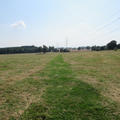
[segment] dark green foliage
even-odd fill
[[[120,49],[120,44],[119,45],[118,43],[117,48]]]
[[[16,47],[4,48],[0,48],[0,54],[8,54],[21,53],[32,53],[39,52],[39,49],[37,47],[33,46],[24,46],[20,47]]]
[[[93,45],[92,50],[99,51],[101,50],[100,46],[94,46]]]
[[[117,42],[114,40],[111,41],[111,42],[107,44],[107,49],[110,50],[114,50],[117,46]]]
[[[113,40],[112,41],[107,44],[108,45],[102,46],[92,46],[91,50],[92,49],[94,51],[108,50],[115,50],[120,49],[120,44],[117,45],[117,41]]]
[[[43,46],[43,53],[45,53],[49,51],[48,47],[44,45]]]
[[[76,49],[81,50],[91,50],[91,47],[89,46],[85,46],[87,47],[79,47]]]
[[[53,46],[49,46],[49,52],[53,52],[55,48]]]
[[[14,47],[4,48],[0,48],[0,54],[9,54],[22,53],[40,53],[43,52],[41,53],[52,52],[59,52],[59,50],[58,49],[53,47],[54,46],[50,47],[52,46],[46,47],[48,46],[43,45],[43,47],[39,46],[41,47],[32,46],[28,46]],[[67,52],[65,50],[62,52]]]
[[[81,50],[81,47],[78,47],[78,50]]]
[[[60,48],[60,52],[68,52],[70,51],[66,48]]]
[[[92,45],[91,50],[96,51],[108,50],[107,49],[107,47],[105,46],[93,46]]]
[[[44,49],[40,46],[38,49],[39,52],[42,52],[43,50]]]

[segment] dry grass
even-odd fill
[[[110,99],[111,99],[119,104],[120,102],[120,61],[120,51],[105,51],[101,52],[85,52],[73,53],[64,55],[64,57],[65,61],[70,63],[72,67],[73,71],[76,71],[76,79],[81,80],[85,82],[90,84],[91,85],[95,88],[99,90],[102,95]]]
[[[42,75],[40,75],[46,66],[46,64],[56,55],[52,54],[41,55],[31,54],[18,54],[14,55],[0,55],[0,120],[9,120],[12,115],[14,118],[18,118],[30,105],[31,104],[41,100],[42,103],[42,99],[41,97],[45,91],[46,87],[46,86],[43,82],[44,79],[48,79],[48,77],[42,77]]]
[[[91,100],[90,98],[97,95],[93,93],[95,89],[100,93],[103,98],[109,99],[109,101],[114,103],[118,105],[117,110],[113,110],[115,114],[118,115],[120,111],[119,107],[120,105],[120,55],[120,51],[105,51],[103,52],[85,52],[69,53],[63,54],[57,57],[54,57],[58,54],[48,54],[44,55],[28,54],[4,55],[0,55],[0,120],[8,120],[12,117],[18,119],[24,112],[28,110],[32,103],[36,103],[35,104],[40,102],[40,105],[45,106],[45,101],[51,101],[51,109],[55,105],[60,106],[64,104],[59,103],[59,99],[64,102],[64,99],[70,100],[74,104],[74,100],[79,103],[80,102],[80,98],[84,99],[89,103]],[[74,99],[72,95],[70,94],[74,87],[74,94],[77,99]],[[90,96],[86,96],[83,94],[84,92],[92,95]],[[107,106],[107,101],[103,102],[103,106]],[[75,107],[75,111],[77,108],[81,110],[83,109],[79,107]],[[69,105],[69,100],[64,105]],[[89,109],[89,105],[84,109]],[[52,100],[58,100],[57,103]],[[45,98],[41,97],[45,94]],[[111,106],[111,110],[115,109]],[[90,99],[87,101],[86,97]],[[97,103],[97,98],[95,99],[96,103]],[[61,90],[58,95],[58,91]],[[89,87],[89,90],[86,88]],[[78,93],[81,91],[81,94]],[[73,108],[71,109],[74,112]],[[56,111],[58,110],[56,107]],[[58,108],[61,109],[59,106]],[[76,118],[76,113],[75,116]],[[101,115],[101,114],[97,111]]]

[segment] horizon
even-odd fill
[[[45,45],[45,46],[49,47],[60,48],[76,48],[83,47],[87,47],[100,46],[105,46],[112,41],[114,41],[113,40],[109,41],[106,45],[96,45],[88,46],[90,45],[83,46],[71,47],[67,46],[69,47],[64,46],[54,47],[56,46],[52,46],[48,45],[50,46]],[[9,48],[22,47],[27,47],[31,46],[38,47],[43,47],[44,45],[45,44],[39,46],[35,45],[29,45],[17,46],[4,47],[0,47],[1,48]],[[120,44],[120,43],[118,43],[119,42],[115,40],[117,43],[117,44]]]
[[[120,30],[119,28],[120,24],[120,9],[119,7],[120,1],[116,0],[103,0],[99,1],[93,0],[94,1],[85,0],[87,1],[77,0],[56,0],[58,1],[53,0],[49,1],[50,0],[41,1],[43,0],[25,0],[27,1],[22,0],[20,1],[14,0],[12,1],[7,0],[3,1],[0,1],[0,34],[1,32],[0,41],[0,48],[8,47],[21,46],[28,46],[32,45],[39,46],[45,45],[47,46],[62,47],[66,47],[66,40],[68,41],[67,45],[68,47],[91,46],[98,45],[100,46],[105,45],[112,40],[116,40],[119,44],[120,42],[120,38],[119,34]]]

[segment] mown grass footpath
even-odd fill
[[[116,106],[117,112],[119,115],[120,113],[120,52],[119,50],[117,51],[110,51],[92,52],[84,52],[76,53],[64,54],[64,57],[65,61],[72,65],[71,66],[71,67],[75,74],[75,79],[81,80],[82,81],[90,85],[99,91],[100,94],[108,99],[109,99],[109,101],[117,103],[117,108]]]
[[[31,103],[29,107],[24,112],[20,117],[19,120],[119,120],[120,116],[117,112],[116,108],[116,104],[114,102],[110,102],[104,97],[100,94],[99,90],[95,89],[92,85],[88,84],[88,83],[76,78],[76,71],[71,70],[71,65],[64,61],[62,55],[58,55],[57,57],[53,58],[53,59],[43,71],[37,74],[37,76],[41,76],[46,78],[48,79],[44,79],[44,85],[46,85],[46,89],[43,95],[42,96],[42,101]],[[35,85],[39,86],[39,82]]]

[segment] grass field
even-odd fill
[[[27,54],[5,55],[0,55],[0,120],[120,120],[120,51],[105,51],[103,52],[77,52],[61,54],[57,53],[41,54]]]

